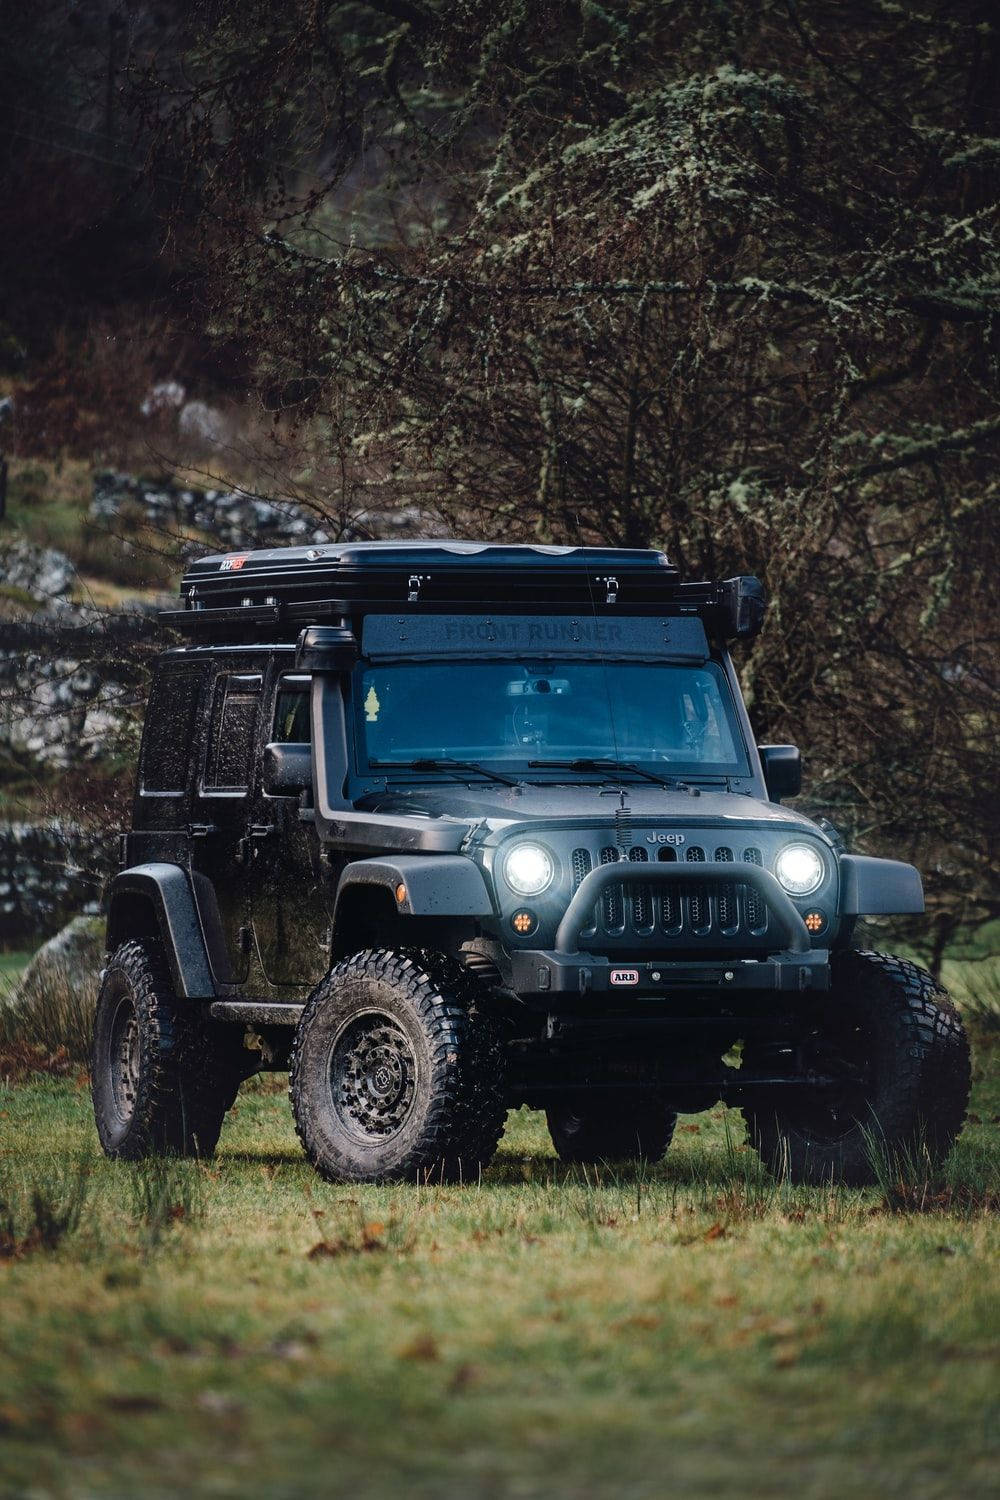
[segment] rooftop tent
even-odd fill
[[[335,621],[354,626],[369,614],[461,613],[560,614],[585,612],[593,617],[616,613],[702,616],[709,631],[727,638],[747,634],[748,604],[763,596],[755,580],[731,580],[725,583],[683,583],[664,553],[654,550],[482,543],[466,541],[365,542],[268,549],[208,556],[191,563],[181,580],[181,609],[165,612],[162,620],[189,635],[232,639],[234,630],[262,639],[294,639],[303,625]],[[735,621],[731,586],[750,584],[757,590],[738,594],[743,628]]]

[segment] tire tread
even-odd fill
[[[368,1180],[365,1171],[352,1171],[349,1162],[328,1162],[310,1128],[304,1096],[309,1082],[302,1058],[310,1027],[318,1013],[335,1002],[344,979],[368,978],[391,986],[407,999],[424,1033],[431,1059],[431,1093],[418,1136],[403,1162],[383,1177],[397,1179],[468,1180],[489,1163],[502,1134],[506,1117],[501,1048],[489,1020],[478,1011],[479,981],[450,956],[421,950],[364,949],[337,963],[311,994],[296,1030],[290,1061],[289,1092],[297,1133],[309,1162],[326,1180]]]

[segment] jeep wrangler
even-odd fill
[[[912,865],[847,853],[834,828],[781,805],[800,791],[800,753],[790,745],[756,745],[728,649],[761,629],[765,597],[753,577],[687,583],[658,551],[429,542],[333,544],[200,558],[183,576],[182,607],[163,616],[185,639],[158,658],[145,719],[132,821],[109,893],[107,949],[95,1024],[92,1084],[98,1136],[110,1156],[212,1152],[241,1082],[260,1069],[288,1071],[296,1129],[313,1166],[330,1181],[470,1180],[490,1162],[511,1106],[542,1108],[562,1161],[662,1157],[680,1112],[738,1103],[752,1144],[770,1166],[796,1181],[871,1181],[873,1150],[946,1156],[963,1123],[971,1074],[966,1036],[948,995],[916,964],[852,945],[860,916],[923,911],[921,879]]]

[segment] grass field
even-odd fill
[[[140,1169],[96,1159],[85,1080],[37,1078],[0,1090],[0,1489],[3,1497],[336,1496],[658,1497],[664,1495],[773,1497],[896,1496],[919,1500],[995,1494],[1000,1472],[997,1276],[997,1155],[1000,1091],[980,1056],[971,1122],[946,1169],[952,1189],[922,1213],[891,1213],[879,1192],[800,1190],[772,1183],[742,1146],[738,1117],[720,1110],[685,1120],[663,1166],[585,1174],[556,1164],[539,1114],[512,1115],[499,1157],[482,1182],[465,1188],[334,1188],[318,1182],[301,1158],[277,1081],[244,1089],[213,1164],[166,1163]]]

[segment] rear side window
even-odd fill
[[[311,740],[310,711],[310,680],[306,678],[286,678],[280,680],[276,697],[271,739],[274,743],[305,743]]]
[[[261,676],[253,674],[226,674],[216,678],[213,695],[213,703],[208,750],[202,786],[203,791],[238,793],[245,792],[249,787],[261,693]]]
[[[140,788],[143,795],[175,796],[183,794],[186,788],[189,758],[195,739],[197,707],[203,674],[195,669],[164,672],[154,681],[145,718],[140,771]]]

